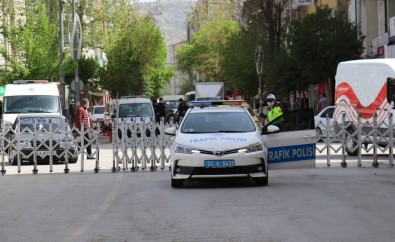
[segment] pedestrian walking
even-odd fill
[[[78,108],[76,116],[76,122],[75,124],[77,129],[82,130],[81,124],[83,124],[84,130],[84,145],[86,146],[87,158],[88,159],[95,159],[95,158],[92,154],[90,131],[90,122],[88,112],[87,110],[89,106],[89,100],[87,99],[83,99],[80,107]]]

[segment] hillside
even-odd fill
[[[161,0],[158,5],[160,14],[156,15],[155,18],[159,27],[165,38],[167,45],[173,44],[187,39],[186,16],[188,12],[190,12],[195,5],[195,1],[179,0]],[[146,11],[154,6],[154,4],[150,2],[140,2],[139,4],[142,11]]]

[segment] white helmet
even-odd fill
[[[270,93],[267,97],[267,101],[269,99],[277,100],[276,99],[275,95],[271,94]]]

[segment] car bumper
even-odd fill
[[[172,179],[190,179],[213,178],[262,178],[267,176],[267,163],[264,158],[264,152],[255,152],[253,153],[235,154],[218,157],[216,156],[198,155],[174,154],[174,159],[171,160]],[[206,168],[204,164],[206,160],[234,160],[234,166],[225,168]]]
[[[54,161],[65,161],[66,159],[66,153],[64,149],[54,149],[52,152],[52,157]],[[50,159],[50,151],[45,149],[41,150],[37,150],[36,153],[36,160],[39,161],[49,161]],[[31,149],[22,149],[20,150],[21,154],[21,160],[34,161],[34,151]],[[78,154],[77,149],[73,148],[72,148],[68,150],[68,159],[74,159],[78,158]],[[13,155],[15,160],[17,157],[16,151]]]

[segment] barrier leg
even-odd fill
[[[3,147],[2,154],[2,159],[1,166],[2,170],[1,168],[1,174],[4,175],[6,174],[5,166],[4,161],[4,149]]]

